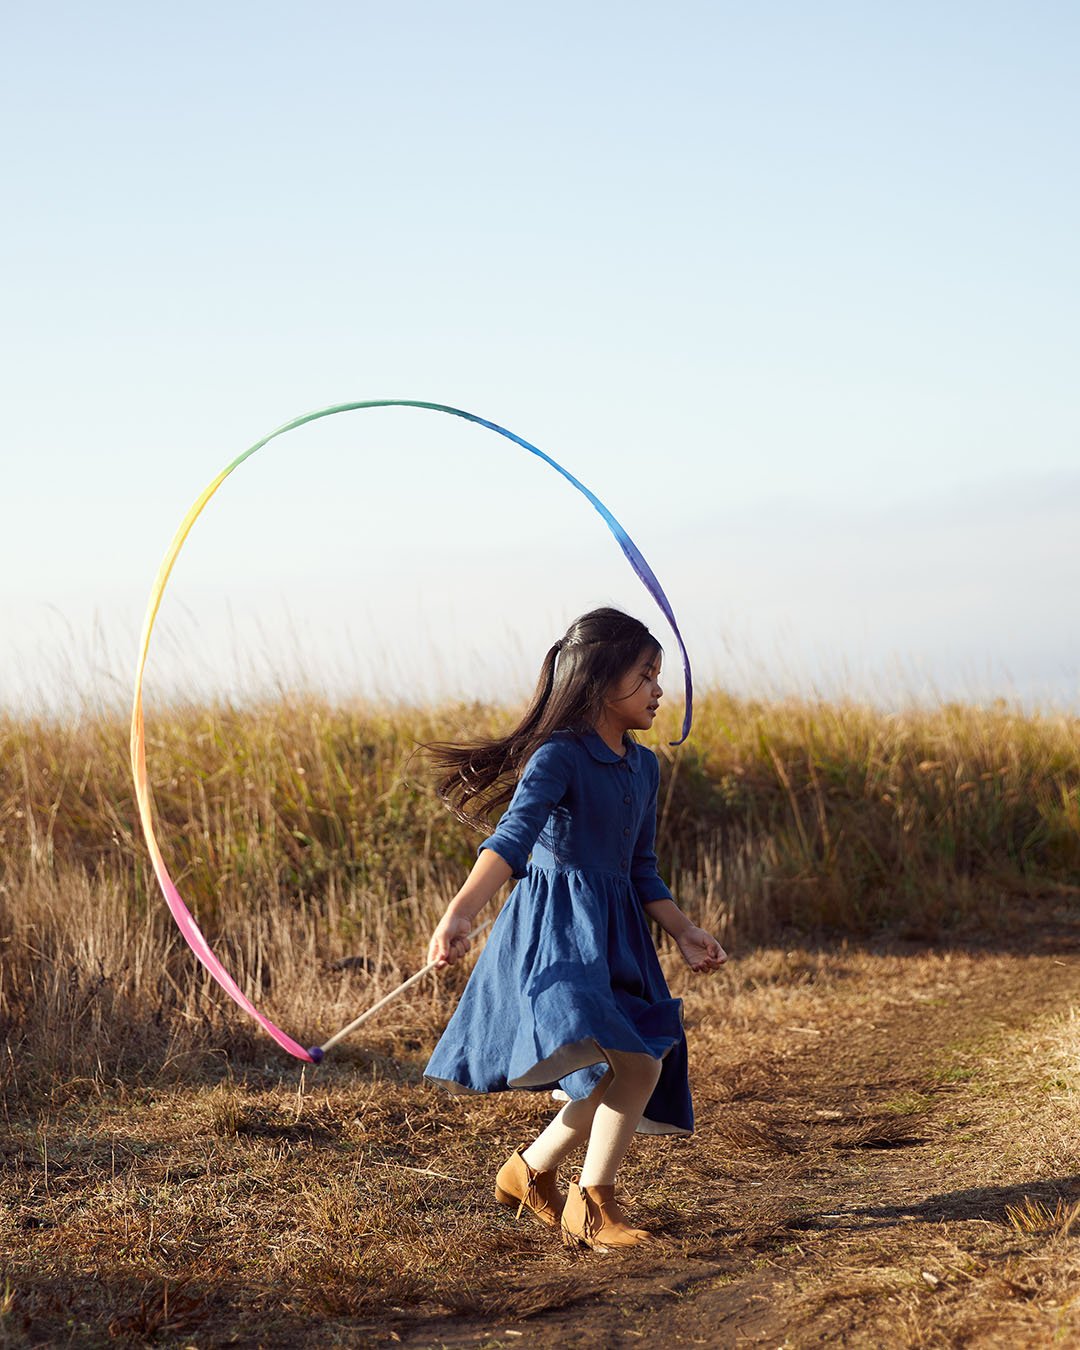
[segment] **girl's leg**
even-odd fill
[[[571,1184],[561,1218],[563,1242],[570,1247],[581,1244],[600,1251],[631,1246],[651,1240],[650,1233],[631,1225],[615,1199],[615,1173],[627,1150],[659,1078],[661,1066],[659,1061],[645,1054],[607,1051],[613,1078],[595,1112],[579,1183]]]
[[[541,1222],[554,1228],[559,1225],[565,1199],[557,1186],[556,1170],[559,1162],[574,1148],[586,1144],[595,1112],[613,1078],[609,1070],[588,1098],[567,1103],[528,1149],[518,1149],[502,1166],[495,1179],[495,1198],[504,1205],[517,1205],[519,1216],[526,1208]]]
[[[628,1148],[660,1075],[660,1062],[645,1054],[608,1051],[609,1068],[588,1098],[567,1103],[529,1148],[515,1151],[496,1176],[495,1193],[501,1204],[517,1204],[519,1213],[526,1208],[542,1222],[553,1227],[562,1220],[563,1239],[569,1246],[579,1241],[602,1250],[610,1246],[625,1246],[649,1239],[649,1233],[630,1226],[614,1199],[614,1175]],[[586,1156],[579,1182],[571,1187],[571,1196],[565,1207],[554,1176],[559,1162],[587,1140]]]
[[[532,1144],[523,1151],[521,1156],[530,1169],[537,1172],[553,1171],[564,1158],[575,1148],[585,1144],[589,1137],[597,1109],[613,1081],[613,1072],[609,1069],[599,1081],[591,1094],[587,1098],[567,1102]]]
[[[657,1084],[661,1070],[661,1062],[646,1054],[607,1051],[611,1068],[611,1080],[594,1110],[588,1144],[579,1184],[583,1187],[614,1186],[616,1170],[628,1150],[645,1108]]]

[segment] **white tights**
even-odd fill
[[[616,1170],[628,1150],[638,1124],[659,1079],[662,1063],[647,1054],[605,1051],[610,1066],[589,1097],[567,1103],[522,1155],[528,1166],[537,1172],[553,1170],[573,1149],[588,1141],[580,1181],[581,1186],[614,1185]]]

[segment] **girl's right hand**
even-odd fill
[[[463,916],[446,914],[442,918],[433,933],[428,950],[428,964],[435,964],[440,969],[463,958],[468,950],[469,944],[468,938],[472,928],[471,922]]]
[[[706,931],[694,925],[683,930],[675,940],[684,959],[693,971],[700,973],[710,972],[720,968],[727,960],[727,954],[717,941]]]

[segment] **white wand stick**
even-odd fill
[[[309,1053],[316,1063],[320,1062],[326,1052],[346,1037],[388,1003],[415,984],[427,974],[437,967],[438,962],[431,962],[425,966],[335,1034],[320,1046],[310,1048]],[[494,921],[493,917],[470,932],[468,936],[471,939],[487,929]]]

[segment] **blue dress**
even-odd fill
[[[681,1001],[670,997],[642,905],[671,895],[658,873],[654,849],[659,772],[655,755],[627,737],[623,757],[612,751],[597,733],[556,732],[529,760],[510,803],[493,834],[479,848],[491,848],[510,865],[518,882],[495,922],[456,1009],[427,1066],[424,1077],[454,1092],[560,1088],[574,1100],[588,1096],[607,1067],[604,1050],[646,1053],[662,1061],[660,1078],[639,1126],[641,1132],[689,1134],[693,1126]]]

